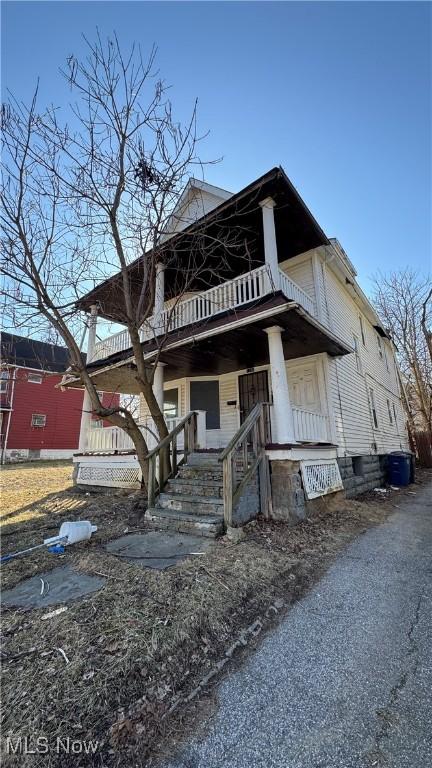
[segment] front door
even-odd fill
[[[257,403],[262,402],[269,402],[268,371],[266,370],[256,372],[239,376],[239,394],[240,416],[241,423],[243,423],[246,417]]]
[[[300,409],[316,413],[321,413],[322,411],[319,388],[317,370],[315,363],[298,366],[289,366],[288,371],[288,381],[290,394],[292,405]]]

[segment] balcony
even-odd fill
[[[170,308],[166,308],[159,317],[152,316],[144,324],[140,333],[141,342],[145,342],[165,333],[181,329],[187,326],[202,323],[226,311],[236,309],[281,290],[286,298],[297,303],[312,316],[316,317],[316,306],[314,300],[283,272],[279,269],[275,281],[267,264],[256,269],[178,303]],[[91,362],[108,357],[131,347],[128,331],[126,329],[96,344]]]

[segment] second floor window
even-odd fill
[[[9,375],[9,371],[7,370],[2,370],[4,371],[0,371],[0,393],[6,393],[8,389]]]
[[[378,333],[377,335],[377,338],[378,352],[381,359],[383,359],[383,346],[381,337]]]
[[[387,398],[387,404],[389,419],[390,425],[394,424],[393,423],[393,415],[392,413],[390,401]]]
[[[363,323],[363,319],[361,315],[359,315],[359,320],[361,336],[363,346],[366,346],[365,333],[364,325]]]
[[[29,373],[27,379],[29,383],[41,384],[42,382],[42,376],[41,374]]]
[[[360,356],[359,344],[357,336],[353,333],[353,343],[355,352],[356,366],[358,373],[362,373],[361,357]]]
[[[373,425],[375,429],[378,429],[378,422],[376,406],[375,400],[375,396],[373,388],[369,388],[369,399],[371,412],[373,421]]]

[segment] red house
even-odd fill
[[[0,429],[1,463],[30,459],[61,459],[70,458],[78,449],[84,390],[61,390],[57,386],[69,364],[68,350],[63,347],[2,332],[1,347],[0,393]],[[103,393],[104,405],[119,404],[119,394]],[[95,428],[99,425],[95,420]]]

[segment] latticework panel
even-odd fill
[[[314,498],[343,489],[343,485],[338,465],[336,459],[331,459],[327,460],[315,460],[301,461],[300,465],[303,482],[304,490],[308,499]]]
[[[139,466],[123,464],[116,465],[98,464],[80,464],[79,467],[77,481],[80,484],[122,488],[139,487],[140,483],[140,473]]]

